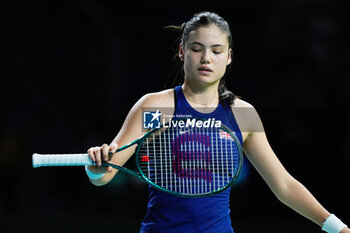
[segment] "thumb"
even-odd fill
[[[106,168],[107,172],[111,173],[113,170],[114,169],[110,166],[109,166]]]

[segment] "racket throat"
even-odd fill
[[[142,179],[141,174],[139,172],[135,172],[126,168],[124,168],[124,167],[113,164],[107,163],[102,163],[102,165],[107,167],[110,166],[118,170],[119,171],[121,170],[122,171],[132,175],[138,178]]]

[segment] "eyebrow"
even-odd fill
[[[194,42],[191,43],[191,45],[195,45],[194,44],[204,47],[205,47],[204,44],[203,44],[199,42],[194,41]],[[225,45],[219,44],[215,44],[213,45],[209,46],[211,47],[227,47]]]

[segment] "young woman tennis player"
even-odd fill
[[[185,114],[201,118],[213,118],[218,119],[236,133],[243,147],[247,157],[279,200],[294,210],[322,227],[325,231],[333,233],[350,233],[349,229],[334,215],[329,213],[312,195],[306,188],[289,174],[277,158],[270,146],[263,130],[256,130],[263,128],[258,114],[250,104],[237,98],[225,88],[223,78],[227,67],[231,62],[231,49],[232,39],[228,23],[217,14],[209,12],[203,12],[196,15],[181,27],[182,33],[178,56],[183,64],[183,83],[175,88],[145,95],[132,107],[120,131],[110,145],[105,144],[101,146],[89,148],[88,153],[91,159],[97,162],[98,166],[89,166],[86,170],[91,182],[96,185],[105,185],[114,177],[117,172],[114,168],[100,166],[102,161],[112,160],[114,164],[123,165],[134,152],[135,146],[123,151],[110,158],[108,156],[109,151],[115,152],[119,145],[124,145],[143,135],[142,126],[142,108],[159,108],[174,109],[167,114]],[[197,198],[185,198],[177,197],[158,191],[150,186],[149,193],[148,211],[141,225],[140,233],[175,232],[197,232],[204,233],[215,232],[226,233],[233,232],[230,219],[229,201],[230,189],[209,197]],[[248,108],[253,110],[247,115],[237,109]]]

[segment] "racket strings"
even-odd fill
[[[239,170],[240,162],[240,154],[238,146],[230,133],[222,129],[212,128],[166,128],[158,131],[147,138],[140,147],[139,156],[139,164],[142,172],[147,179],[159,187],[178,193],[192,195],[209,193],[220,190],[226,187],[235,179]]]

